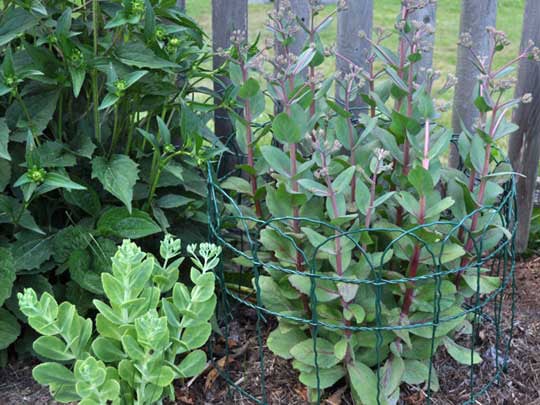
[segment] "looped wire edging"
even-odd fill
[[[472,404],[492,386],[506,369],[512,336],[515,307],[514,248],[514,237],[516,228],[515,193],[514,178],[507,183],[504,196],[497,204],[478,208],[459,221],[439,221],[420,225],[408,230],[397,228],[374,228],[345,231],[334,225],[310,218],[298,217],[271,218],[266,220],[252,217],[244,214],[237,201],[218,185],[213,167],[209,163],[208,168],[209,227],[211,239],[223,247],[224,252],[249,261],[252,266],[249,272],[253,278],[255,290],[254,294],[241,295],[228,286],[223,263],[216,271],[220,290],[219,310],[225,343],[225,356],[231,355],[228,345],[229,323],[235,316],[235,308],[251,308],[257,315],[256,328],[260,367],[260,393],[249,392],[233,381],[226,366],[214,365],[230,387],[244,397],[263,405],[269,404],[265,378],[265,341],[261,327],[272,317],[310,326],[312,332],[318,387],[319,383],[319,367],[317,361],[317,338],[319,328],[355,332],[374,332],[376,336],[376,376],[380,382],[380,366],[383,332],[430,328],[432,332],[432,342],[426,403],[431,403],[432,363],[436,349],[434,345],[437,328],[448,322],[473,315],[473,334],[478,331],[480,321],[485,322],[495,329],[495,373],[480,387],[475,387],[475,367],[470,367],[469,377],[470,393],[464,404]],[[316,287],[317,279],[357,285],[371,285],[375,291],[375,325],[363,326],[353,326],[342,324],[333,324],[319,320],[317,310],[312,311],[312,318],[305,318],[270,310],[262,305],[261,290],[259,283],[260,272],[269,270],[305,277],[312,283],[310,297],[312,309],[317,307]],[[305,273],[259,259],[259,230],[269,228],[289,241],[296,251],[303,257],[304,263],[314,263],[316,255],[323,246],[337,238],[342,238],[351,241],[355,250],[366,260],[374,277],[369,279],[357,279],[317,273],[313,265]],[[382,289],[387,286],[414,283],[431,280],[435,283],[433,318],[425,321],[403,325],[384,325],[382,321]],[[480,279],[480,270],[485,267],[492,267],[492,273],[501,279],[500,286],[482,298],[478,288],[472,304],[463,305],[461,312],[441,317],[442,278],[454,274],[460,274],[475,268],[474,274]],[[435,270],[428,274],[392,279],[384,279],[381,274],[385,256],[398,241],[406,236],[427,248]],[[478,213],[491,215],[480,235],[475,237],[472,252],[474,256],[467,265],[449,269],[442,269],[441,260],[446,242],[460,230],[470,237],[471,233],[465,223]],[[325,227],[334,232],[309,256],[299,247],[291,236],[284,233],[278,225],[295,219],[310,224]],[[384,250],[379,263],[372,263],[367,252],[353,237],[363,232],[397,234]],[[509,232],[488,255],[483,256],[483,240],[494,217],[510,228]],[[435,252],[416,234],[420,230],[439,225],[450,227],[441,242],[441,251]],[[235,245],[222,235],[223,226],[232,222],[239,228],[239,243]],[[510,320],[503,319],[502,307],[505,293],[511,301]],[[488,306],[493,308],[493,316],[484,312]],[[321,400],[321,390],[317,388],[318,404]],[[502,336],[504,326],[508,327],[506,336]],[[240,247],[245,245],[250,248],[246,251]],[[225,204],[233,214],[225,211]],[[471,343],[471,358],[474,348]],[[509,325],[504,325],[504,321],[509,321]]]

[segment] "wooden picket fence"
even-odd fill
[[[521,129],[511,136],[509,144],[509,156],[515,171],[526,175],[517,179],[517,209],[519,222],[516,243],[518,251],[524,251],[527,246],[540,151],[540,64],[532,61],[523,61],[520,66],[518,75],[517,94],[531,93],[536,101],[529,104],[522,104],[514,113],[514,120]],[[357,34],[361,31],[371,33],[372,29],[374,0],[348,0],[348,9],[338,14],[336,45],[339,53],[360,66],[365,66],[367,47],[367,41],[360,41]],[[457,134],[462,131],[462,124],[471,129],[478,114],[471,98],[471,89],[475,86],[477,73],[467,51],[460,46],[456,68],[458,83],[455,89],[452,116],[453,131]],[[248,31],[248,0],[212,0],[212,37],[214,50],[229,48],[231,35],[234,30]],[[488,47],[486,27],[496,26],[497,0],[443,0],[447,1],[461,1],[460,33],[467,32],[471,34],[474,50],[479,55]],[[530,39],[540,45],[540,0],[526,0],[521,47],[525,48]],[[224,111],[217,111],[215,119],[215,131],[220,137],[227,138],[234,131]],[[436,5],[432,4],[416,12],[413,19],[436,25]],[[289,0],[296,16],[306,22],[309,14],[309,0]],[[295,42],[296,48],[292,47],[293,52],[300,53],[306,38],[304,32],[299,32]],[[450,158],[450,164],[456,168],[459,161],[458,153],[453,149]],[[432,67],[432,54],[423,56],[422,67]],[[346,71],[349,65],[338,59],[336,69],[340,71]],[[216,68],[222,65],[223,59],[217,55],[213,59]],[[185,0],[176,0],[179,7],[185,7]],[[280,0],[274,0],[274,4],[278,8]],[[217,83],[215,88],[218,92],[222,90]]]

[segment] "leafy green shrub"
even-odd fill
[[[43,293],[39,299],[32,288],[18,294],[20,309],[28,318],[29,325],[42,335],[32,345],[37,355],[52,361],[35,366],[33,376],[40,384],[48,385],[56,400],[63,402],[79,401],[83,404],[104,404],[110,402],[117,404],[153,404],[167,395],[174,400],[174,391],[172,383],[175,379],[191,377],[201,372],[206,367],[206,353],[200,349],[207,341],[211,332],[210,319],[214,312],[216,297],[214,292],[215,278],[211,271],[219,262],[220,248],[210,244],[189,245],[187,250],[193,256],[190,278],[194,285],[192,289],[177,281],[183,257],[179,257],[181,242],[167,235],[161,245],[160,252],[163,264],[128,240],[124,241],[112,259],[112,273],[103,273],[100,278],[107,302],[95,299],[94,304],[99,313],[95,321],[97,336],[94,335],[92,320],[81,317],[72,303],[64,302],[59,305],[51,294]],[[73,365],[73,369],[68,368],[65,364]]]
[[[290,360],[313,399],[318,399],[318,389],[330,388],[345,376],[357,404],[397,404],[402,382],[438,389],[437,373],[431,366],[432,349],[443,347],[459,363],[471,366],[482,361],[481,355],[455,341],[473,334],[472,317],[464,307],[468,299],[480,306],[498,293],[502,280],[487,269],[494,250],[511,243],[511,233],[499,205],[507,203],[503,186],[512,174],[496,142],[516,129],[507,116],[521,102],[530,102],[530,96],[512,98],[512,74],[516,61],[539,54],[531,45],[515,59],[499,68],[492,62],[509,41],[502,32],[489,28],[491,49],[487,59],[470,52],[480,72],[474,98],[481,115],[472,132],[464,127],[457,144],[465,168],[463,172],[443,165],[453,132],[437,123],[441,106],[437,98],[452,86],[453,78],[438,86],[438,72],[417,67],[426,49],[426,38],[434,33],[429,25],[408,18],[423,2],[406,1],[394,32],[400,37],[399,55],[382,45],[391,32],[378,30],[370,42],[369,69],[363,70],[350,61],[350,72],[321,79],[315,70],[328,55],[345,58],[322,45],[319,34],[332,16],[317,19],[319,8],[312,5],[313,17],[299,26],[286,1],[269,21],[283,54],[273,57],[266,50],[247,44],[243,33],[235,33],[229,59],[229,71],[234,88],[231,92],[243,114],[236,117],[237,140],[247,156],[243,177],[228,177],[220,186],[230,192],[219,225],[231,229],[230,242],[238,244],[237,227],[248,233],[249,248],[241,244],[237,264],[265,269],[253,281],[262,311],[279,317],[279,326],[270,334],[267,344],[276,355]],[[296,30],[306,29],[309,41],[298,58],[287,51]],[[278,113],[265,118],[264,105],[270,99]],[[465,35],[461,46],[471,47]],[[336,98],[329,92],[335,86]]]
[[[67,0],[23,2],[5,2],[0,18],[0,210],[2,260],[0,305],[7,301],[0,311],[0,321],[7,332],[0,336],[0,358],[5,358],[5,348],[17,338],[24,317],[16,308],[16,293],[26,287],[68,298],[82,310],[90,307],[92,295],[102,295],[100,273],[110,270],[110,258],[121,238],[145,238],[167,230],[182,234],[185,240],[204,240],[206,216],[204,206],[205,185],[196,166],[222,148],[206,127],[212,107],[207,102],[209,93],[202,83],[209,75],[203,66],[209,59],[201,29],[177,8],[172,0],[143,0],[75,2]]]

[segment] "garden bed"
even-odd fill
[[[499,385],[495,385],[479,400],[480,404],[506,405],[525,403],[537,404],[540,400],[540,347],[540,293],[540,256],[517,263],[517,303],[514,336],[508,373],[504,375]],[[255,315],[244,312],[244,317],[231,324],[230,349],[236,355],[230,365],[231,379],[250,392],[257,392],[260,383],[259,354],[256,347]],[[31,377],[32,362],[27,361],[8,365],[5,369],[0,370],[0,405],[31,404],[35,405],[54,404],[46,388],[39,386]],[[298,382],[296,373],[285,360],[274,356],[269,350],[265,350],[267,390],[272,405],[286,404],[290,405],[305,404],[305,388]],[[177,404],[228,404],[248,404],[248,400],[235,391],[228,392],[227,383],[210,368],[205,374],[188,383],[189,388],[177,389]],[[435,362],[443,388],[434,398],[433,403],[442,405],[458,404],[468,397],[469,391],[461,371],[447,355],[441,353]],[[485,359],[485,367],[490,371],[488,351],[493,337],[488,329],[480,331],[481,344],[478,349]],[[423,392],[404,389],[401,404],[423,404],[425,398]],[[343,396],[339,390],[327,394],[324,405],[353,404],[347,395]],[[269,322],[263,332],[267,334],[275,327]],[[479,365],[478,377],[490,378],[482,372]],[[218,344],[216,348],[216,360],[219,360],[220,348]],[[503,318],[510,319],[509,312]],[[511,310],[505,306],[504,311]]]

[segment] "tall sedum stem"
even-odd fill
[[[429,171],[430,164],[429,155],[430,131],[430,121],[428,118],[425,122],[424,142],[422,166],[425,170]],[[412,256],[410,260],[410,264],[408,273],[408,277],[412,278],[416,277],[420,261],[421,245],[417,243],[414,248]],[[410,285],[406,290],[402,310],[402,317],[407,316],[409,313],[413,298],[414,289],[414,285]],[[419,201],[418,224],[424,224],[425,220],[426,206],[426,199],[425,195],[421,195]]]

